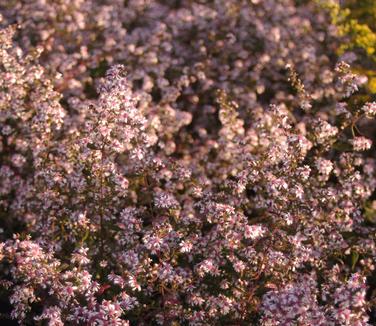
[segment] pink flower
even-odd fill
[[[352,144],[355,151],[364,151],[370,149],[372,145],[372,141],[364,137],[356,137],[351,140],[351,144]]]
[[[367,115],[371,117],[375,117],[376,115],[376,102],[368,102],[362,107],[362,111],[367,114]]]

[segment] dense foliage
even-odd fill
[[[374,55],[370,48],[356,51],[364,43],[346,47],[348,14],[339,20],[341,9],[337,2],[278,0],[128,0],[0,0],[1,25],[0,38],[0,263],[2,316],[25,325],[247,325],[282,326],[372,325],[375,313],[376,203],[375,197],[376,169],[373,146],[376,109],[366,76],[354,74],[350,64],[358,65],[363,57]]]
[[[357,70],[368,77],[368,88],[370,93],[376,93],[376,6],[376,2],[372,0],[364,0],[360,1],[348,0],[342,1],[342,6],[338,3],[334,1],[326,1],[318,0],[318,3],[323,7],[329,10],[333,23],[338,27],[338,34],[342,36],[343,40],[337,52],[342,53],[347,52],[347,56],[352,56],[351,61],[353,68]]]

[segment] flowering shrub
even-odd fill
[[[3,1],[3,25],[17,23],[23,26],[17,38],[24,49],[28,50],[37,45],[45,49],[40,60],[52,74],[59,72],[63,77],[55,81],[56,88],[67,98],[85,99],[97,96],[95,82],[113,64],[124,64],[128,72],[128,80],[133,90],[140,98],[139,108],[153,121],[153,126],[161,140],[159,144],[168,153],[174,152],[176,148],[174,133],[186,124],[188,112],[195,121],[193,129],[194,134],[203,132],[202,127],[210,134],[216,132],[218,127],[216,116],[215,93],[217,89],[223,89],[235,97],[242,111],[246,112],[257,106],[267,105],[271,102],[294,102],[284,70],[286,64],[295,65],[301,79],[317,101],[329,101],[336,91],[329,85],[333,77],[329,47],[334,50],[338,42],[328,14],[320,8],[308,3],[297,6],[293,0],[270,0],[164,1],[123,0],[25,1]]]
[[[20,29],[11,24],[0,31],[0,152],[0,211],[2,228],[0,250],[2,301],[10,304],[9,316],[20,324],[83,325],[370,325],[374,306],[375,208],[376,165],[371,136],[367,135],[376,113],[376,103],[355,101],[351,95],[362,89],[366,79],[351,72],[349,64],[336,58],[335,52],[339,39],[327,13],[309,3],[286,0],[248,1],[81,1],[8,1],[1,5],[3,25],[18,22]]]

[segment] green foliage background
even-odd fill
[[[365,75],[369,78],[368,87],[371,97],[376,93],[376,0],[346,0],[339,3],[328,1],[320,1],[320,4],[328,9],[332,18],[333,23],[337,26],[340,34],[345,38],[339,50],[339,54],[349,50],[353,51],[358,55],[359,59],[354,68],[355,71]]]
[[[346,38],[339,51],[342,53],[349,50],[356,52],[359,56],[360,60],[355,68],[360,73],[365,74],[369,78],[368,87],[373,96],[376,92],[376,0],[347,0],[343,2],[342,7],[332,8],[332,16],[333,22],[338,26],[339,32]]]

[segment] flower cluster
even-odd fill
[[[371,325],[374,314],[376,239],[375,209],[376,165],[370,132],[376,112],[375,103],[351,97],[361,89],[364,78],[356,76],[334,51],[340,39],[326,12],[318,9],[313,2],[285,0],[145,1],[64,0],[60,1],[8,1],[0,6],[2,24],[18,23],[0,30],[0,268],[1,303],[12,308],[0,310],[21,324],[76,325],[306,325]]]
[[[264,0],[260,1],[238,0],[195,1],[122,0],[108,1],[96,0],[28,1],[12,1],[2,4],[3,26],[16,23],[23,27],[16,38],[25,50],[29,50],[38,45],[44,48],[41,61],[51,73],[60,73],[62,78],[54,79],[56,88],[67,98],[83,99],[95,97],[98,77],[103,77],[106,69],[115,64],[124,64],[129,72],[128,79],[132,89],[139,95],[140,108],[144,110],[160,139],[159,145],[167,154],[180,150],[174,133],[194,119],[194,133],[207,137],[202,128],[209,134],[217,132],[218,126],[216,117],[215,92],[220,88],[235,97],[243,112],[274,102],[296,103],[302,100],[291,96],[291,89],[286,77],[286,65],[295,66],[311,99],[318,101],[330,101],[337,92],[332,83],[333,79],[331,56],[339,42],[335,27],[330,24],[329,13],[307,0],[297,6],[295,0]]]

